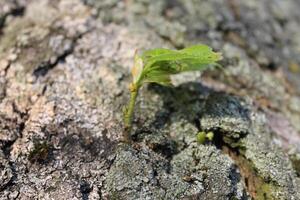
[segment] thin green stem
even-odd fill
[[[134,115],[134,109],[136,100],[138,93],[138,88],[133,87],[133,89],[131,89],[131,94],[129,103],[124,116],[125,129],[125,133],[124,137],[125,141],[130,141],[132,125],[132,123]]]

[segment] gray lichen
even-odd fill
[[[171,162],[145,147],[141,146],[136,149],[124,145],[119,147],[117,156],[107,176],[108,199],[175,199],[189,198],[204,199],[248,199],[238,171],[229,157],[223,155],[214,147],[209,147],[201,146],[189,148],[185,150],[173,157]]]
[[[0,1],[0,85],[0,199],[133,199],[250,199],[249,194],[252,198],[299,199],[299,172],[296,165],[297,157],[285,154],[294,148],[293,155],[299,155],[299,126],[300,112],[299,105],[299,74],[297,70],[299,66],[299,4],[297,0],[282,1],[278,0],[254,1],[205,1],[187,0],[168,1],[132,0],[128,1],[62,0],[23,0],[9,1]],[[135,51],[160,47],[174,48],[204,42],[224,53],[223,70],[181,75],[173,78],[176,88],[167,88],[151,85],[143,88],[137,104],[136,120],[134,124],[133,145],[118,145],[122,132],[122,108],[128,97],[129,71]],[[196,143],[196,133],[208,130],[214,131],[215,139],[202,145]],[[281,125],[274,128],[274,122]],[[284,133],[285,141],[279,133]]]
[[[266,125],[266,120],[264,114],[260,112],[256,112],[254,108],[244,102],[244,107],[236,98],[220,94],[214,94],[212,98],[208,97],[204,112],[205,113],[209,113],[203,115],[201,119],[202,128],[209,130],[217,129],[222,133],[222,137],[225,143],[232,148],[236,148],[239,153],[247,159],[249,163],[244,163],[243,167],[253,168],[256,172],[256,176],[262,178],[265,183],[265,187],[269,190],[260,192],[258,187],[257,196],[261,195],[265,195],[269,198],[280,199],[296,199],[299,195],[299,187],[297,184],[296,174],[291,162],[286,156],[272,141],[270,131]]]

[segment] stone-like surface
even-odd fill
[[[195,194],[189,196],[198,199],[250,199],[247,194],[245,190],[245,186],[237,168],[233,161],[226,155],[222,155],[219,150],[212,146],[196,145],[198,146],[191,146],[175,156],[172,161],[174,168],[174,172],[178,174],[184,174],[186,179],[191,179],[191,183],[193,186],[193,190],[198,192]]]
[[[243,103],[234,97],[220,94],[212,94],[207,97],[206,103],[203,110],[203,114],[200,121],[201,126],[206,130],[212,130],[220,131],[226,134],[227,139],[237,140],[245,135],[249,132],[251,122],[250,119],[249,112]]]
[[[292,163],[282,151],[271,142],[271,133],[267,125],[265,116],[263,113],[257,112],[255,108],[249,109],[251,106],[239,101],[235,98],[221,94],[214,94],[212,99],[212,95],[208,97],[204,111],[206,114],[202,117],[201,122],[202,128],[208,130],[213,130],[217,129],[222,133],[223,141],[228,144],[231,148],[239,147],[239,151],[249,162],[249,167],[254,168],[257,172],[257,176],[261,177],[268,185],[269,191],[259,191],[265,194],[261,195],[273,199],[295,199],[300,196],[299,189],[299,185],[297,185],[297,176],[295,171],[292,166]],[[234,141],[240,137],[237,143]],[[233,136],[232,133],[236,133]]]
[[[213,147],[198,146],[189,148],[174,156],[171,162],[157,154],[144,147],[139,147],[140,149],[136,150],[127,146],[123,146],[119,148],[118,154],[107,176],[107,181],[108,199],[180,199],[184,198],[188,199],[192,198],[201,199],[248,199],[238,171],[229,157],[221,155],[220,151]]]
[[[300,127],[299,66],[299,32],[299,4],[298,0],[228,1],[165,0],[161,1],[139,0],[118,1],[106,0],[101,1],[91,0],[18,0],[14,1],[0,0],[0,195],[0,199],[175,199],[293,199],[300,199],[299,156]],[[172,78],[176,87],[172,88],[150,85],[143,88],[139,95],[134,123],[133,145],[120,144],[119,140],[123,134],[122,119],[122,108],[128,100],[129,71],[135,51],[157,47],[179,48],[198,42],[207,43],[224,54],[223,69],[204,73],[189,73]],[[200,131],[214,131],[214,139],[201,145],[196,143],[196,134]]]

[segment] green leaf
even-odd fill
[[[218,53],[213,52],[211,48],[205,45],[196,45],[180,50],[156,49],[147,51],[142,55],[142,58],[145,64],[145,68],[150,67],[155,63],[162,61],[172,61],[191,62],[201,64],[206,64],[213,63],[221,59],[221,55]]]
[[[133,78],[138,85],[141,85],[145,82],[155,82],[164,85],[171,85],[170,75],[179,73],[187,71],[204,70],[212,66],[216,66],[218,61],[222,59],[222,57],[220,53],[213,52],[211,48],[205,45],[196,45],[180,50],[172,50],[160,48],[146,51],[142,54],[140,58],[143,64],[142,71],[137,78]]]
[[[148,78],[143,81],[145,82],[149,82],[156,83],[166,86],[172,86],[172,84],[171,79],[169,75],[165,75],[157,74],[156,75],[152,75]]]

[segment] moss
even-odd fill
[[[52,147],[51,145],[47,144],[47,142],[35,142],[33,150],[29,153],[28,160],[32,163],[37,163],[35,162],[42,163],[46,162],[49,158]]]
[[[123,199],[119,194],[117,191],[111,191],[110,195],[109,196],[110,199],[113,200],[119,200]]]
[[[299,73],[300,71],[300,67],[297,63],[293,62],[292,61],[289,65],[289,68],[290,72],[295,73]]]
[[[256,199],[259,200],[273,200],[277,199],[272,195],[272,192],[276,189],[270,184],[265,183],[261,185],[258,189]]]

